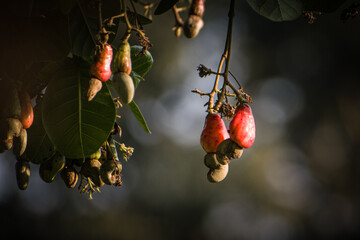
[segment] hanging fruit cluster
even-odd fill
[[[204,164],[210,169],[207,176],[210,182],[219,182],[225,179],[229,169],[228,165],[231,160],[240,158],[243,152],[243,148],[248,148],[253,145],[255,138],[255,122],[249,104],[241,104],[236,107],[235,113],[230,123],[228,131],[223,120],[218,113],[209,113],[206,118],[204,128],[201,134],[200,141],[202,147],[207,153],[204,158]]]
[[[145,131],[150,133],[143,115],[134,101],[135,90],[152,66],[153,60],[148,50],[151,45],[142,28],[141,23],[145,18],[129,10],[126,5],[126,1],[121,0],[121,14],[102,20],[101,7],[102,2],[98,0],[99,26],[82,24],[81,18],[87,19],[86,13],[80,4],[73,6],[74,12],[69,13],[69,33],[72,43],[71,54],[55,62],[30,63],[22,74],[13,74],[17,80],[6,81],[7,73],[0,73],[0,111],[0,154],[12,148],[17,160],[15,167],[16,178],[19,189],[24,190],[30,185],[31,163],[39,165],[39,176],[45,183],[52,183],[59,175],[68,189],[78,187],[80,193],[88,193],[90,197],[104,185],[121,186],[123,165],[132,156],[134,149],[119,141],[122,131],[116,120],[120,115],[121,108],[125,105],[129,108]],[[128,39],[134,31],[141,46],[130,46]],[[124,34],[114,34],[114,28],[125,21],[126,29]],[[134,18],[129,21],[128,14]],[[96,33],[90,29],[99,29]],[[33,99],[32,105],[29,92]],[[29,79],[30,75],[36,79]],[[93,16],[90,10],[89,16]],[[115,24],[116,19],[120,20]]]
[[[229,81],[229,69],[231,46],[232,28],[232,24],[234,13],[234,1],[231,1],[229,17],[228,29],[224,53],[221,58],[217,72],[213,71],[201,64],[198,69],[200,77],[205,77],[211,75],[216,75],[213,90],[209,93],[202,92],[197,89],[191,91],[202,96],[208,96],[210,100],[206,103],[208,115],[206,116],[204,128],[201,134],[200,143],[207,154],[204,156],[204,164],[210,169],[207,175],[209,181],[217,183],[224,180],[229,170],[229,164],[231,160],[240,158],[244,148],[248,148],[252,146],[255,140],[255,123],[251,108],[248,104],[252,102],[251,97],[244,92],[240,85],[240,89],[235,88],[233,84]],[[237,102],[236,108],[229,103],[229,98],[235,97]],[[228,130],[220,114],[229,120],[231,119]],[[218,89],[219,80],[220,76],[224,79],[222,87]],[[222,66],[225,61],[225,71],[221,74]],[[214,100],[217,95],[217,101]],[[233,93],[230,93],[230,88]]]
[[[0,153],[4,152],[12,148],[14,154],[18,160],[16,164],[16,173],[18,185],[20,189],[26,189],[27,187],[30,174],[30,167],[29,163],[20,159],[27,147],[27,129],[32,125],[34,118],[34,113],[30,97],[27,91],[22,88],[21,83],[16,83],[15,81],[5,82],[2,78],[1,82],[2,88],[0,93],[2,98],[0,109],[1,109],[0,118],[0,135],[1,139],[0,146]]]
[[[188,1],[190,5],[179,7],[177,5],[178,1],[172,1],[172,2],[164,0],[159,3],[158,7],[155,12],[156,16],[165,12],[169,9],[172,8],[174,14],[175,20],[175,25],[172,30],[174,31],[176,37],[180,37],[182,32],[184,33],[185,37],[190,38],[195,38],[203,27],[204,26],[204,22],[202,18],[205,10],[205,0],[196,0]],[[187,16],[185,22],[180,15],[182,11],[187,11]]]
[[[89,81],[89,88],[87,92],[88,101],[91,101],[100,90],[101,90],[102,86],[102,82],[104,82],[108,81],[111,76],[112,72],[111,71],[111,65],[113,54],[113,50],[110,44],[107,43],[107,37],[106,40],[97,45],[97,47],[95,55],[95,59],[90,68],[91,79]],[[106,34],[106,30],[103,30],[105,33]]]
[[[3,152],[12,148],[14,153],[17,157],[21,156],[24,152],[26,148],[27,142],[27,130],[32,124],[34,119],[34,115],[30,97],[28,93],[19,86],[18,86],[13,82],[6,83],[2,79],[2,86],[3,86],[1,95],[2,97],[0,119],[0,135],[1,139],[0,146],[0,152]]]
[[[130,50],[130,46],[126,38],[121,43],[119,48],[114,58],[112,65],[112,69],[114,74],[113,79],[113,85],[115,89],[119,95],[122,102],[126,104],[130,103],[134,96],[135,87],[132,79],[129,74],[131,73],[132,69]]]

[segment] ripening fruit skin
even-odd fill
[[[110,77],[112,73],[111,69],[111,65],[113,54],[113,50],[110,44],[105,44],[104,48],[102,50],[98,51],[95,57],[95,59],[93,63],[90,68],[90,74],[98,79],[103,82],[106,82]]]
[[[255,140],[255,136],[256,132],[255,123],[251,108],[248,104],[241,104],[236,108],[234,116],[230,123],[229,128],[230,134],[230,138],[241,147],[246,148],[248,148],[252,146]]]
[[[114,74],[112,82],[113,82],[113,86],[119,95],[121,101],[125,104],[126,104],[130,103],[133,99],[135,92],[135,87],[132,78],[127,74],[123,72],[119,72]]]
[[[202,17],[204,13],[205,9],[204,0],[193,0],[191,6],[190,5],[189,15],[196,15],[200,17]]]
[[[132,70],[131,55],[131,49],[129,44],[127,40],[126,41],[122,41],[117,52],[115,54],[111,67],[113,73],[123,72],[127,74],[130,74]]]
[[[30,171],[30,164],[27,162],[22,160],[18,160],[20,161],[17,161],[15,166],[16,172],[16,174],[17,184],[20,190],[24,190],[27,189],[29,182],[31,169]]]
[[[230,137],[225,125],[225,124],[219,115],[215,113],[213,114],[209,113],[206,117],[204,128],[201,134],[200,141],[200,143],[204,150],[208,153],[215,153],[218,145],[224,140]]]
[[[21,111],[21,115],[20,119],[23,126],[23,128],[27,129],[32,125],[34,118],[34,113],[29,94],[25,91],[23,91],[19,94],[20,98]]]

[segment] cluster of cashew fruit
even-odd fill
[[[204,128],[201,134],[200,142],[202,147],[207,153],[204,158],[205,165],[210,169],[207,175],[208,181],[216,183],[224,180],[227,175],[229,168],[229,164],[232,159],[237,159],[241,157],[244,148],[248,148],[253,145],[255,138],[255,121],[250,106],[247,104],[241,104],[236,107],[235,113],[229,125],[229,131],[228,131],[224,122],[218,113],[209,113],[206,118]]]
[[[135,91],[135,87],[132,79],[129,74],[130,74],[132,70],[131,57],[131,51],[130,46],[127,40],[123,40],[120,45],[118,50],[113,59],[113,50],[110,44],[100,44],[96,52],[94,61],[90,68],[90,72],[91,78],[89,81],[89,87],[87,93],[88,101],[91,101],[102,88],[102,82],[107,82],[113,73],[112,83],[114,88],[117,92],[121,100],[125,105],[131,102],[134,96]]]
[[[60,174],[65,184],[69,188],[75,187],[80,175],[82,179],[81,183],[79,187],[80,191],[83,192],[98,188],[103,186],[104,184],[109,185],[120,186],[122,185],[121,178],[122,165],[117,157],[117,154],[110,151],[104,146],[96,152],[90,156],[86,158],[78,159],[72,159],[66,158],[62,160],[62,169],[58,170],[52,169],[51,174],[47,175],[50,177],[49,180],[53,180],[55,174],[61,170]],[[45,182],[46,180],[42,175],[41,170],[41,165],[40,168],[40,175]],[[84,181],[87,183],[83,186],[83,180],[89,179],[92,181]],[[110,146],[115,143],[110,141]],[[80,168],[79,172],[76,168]],[[115,145],[111,147],[115,148]]]
[[[23,183],[21,188],[26,188],[30,172],[30,167],[28,162],[24,161],[20,158],[23,154],[27,145],[27,129],[33,124],[34,114],[29,93],[17,86],[16,86],[11,83],[3,83],[2,96],[3,100],[0,107],[1,111],[0,116],[0,154],[12,148],[14,153],[18,160],[16,164],[16,168],[17,178]]]
[[[49,183],[53,182],[56,177],[59,173],[67,188],[74,188],[81,177],[81,183],[79,187],[80,192],[93,192],[105,184],[109,185],[122,186],[121,177],[122,166],[117,156],[117,153],[111,150],[104,144],[98,151],[86,158],[72,159],[65,157],[60,152],[55,152],[50,158],[42,160],[39,169],[39,173],[40,177],[44,182]],[[30,170],[30,166],[25,156],[24,158],[20,158],[16,165],[16,174],[18,186],[21,190],[25,190],[29,186]],[[115,149],[115,144],[111,136],[109,139],[109,147]]]
[[[186,21],[183,24],[178,18],[176,26],[174,28],[175,34],[178,38],[180,35],[182,30],[184,31],[184,35],[188,38],[192,38],[196,37],[204,25],[204,22],[202,18],[203,15],[205,10],[205,0],[193,0],[190,5],[190,7]]]

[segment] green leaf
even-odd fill
[[[82,158],[90,155],[98,150],[108,137],[114,125],[116,116],[116,109],[111,95],[107,85],[103,83],[103,87],[92,101],[87,101],[86,94],[90,77],[88,72],[90,65],[78,58],[77,61],[73,60],[68,60],[59,71],[55,78],[50,81],[45,94],[42,107],[43,111],[43,121],[46,132],[58,151],[69,158]]]
[[[79,6],[73,8],[73,9],[69,15],[69,19],[68,28],[72,49],[72,53],[77,56],[81,57],[86,60],[90,61],[94,54],[95,46],[95,36],[98,30],[98,24],[96,19],[88,18],[84,15]]]
[[[178,1],[179,0],[161,0],[161,1],[156,9],[154,13],[156,15],[160,15],[166,12],[172,8]]]
[[[131,46],[131,55],[132,67],[132,71],[136,73],[138,75],[142,77],[144,77],[149,70],[151,69],[153,62],[153,58],[149,51],[145,51],[145,53],[144,55],[141,53],[143,48],[140,46],[138,46],[134,45],[136,46]]]
[[[35,164],[40,164],[48,159],[55,154],[54,146],[48,137],[46,132],[43,126],[41,109],[41,105],[37,105],[34,109],[34,121],[31,127],[27,131],[27,145],[26,150],[24,154],[26,159],[30,161]]]
[[[136,103],[133,101],[126,105],[128,105],[128,106],[131,110],[135,117],[138,121],[144,130],[150,134],[151,134],[151,132],[147,125],[147,124],[143,116],[143,115],[140,110]]]
[[[136,72],[132,71],[130,74],[130,76],[133,80],[135,88],[137,88],[138,84],[142,81],[144,81],[144,78],[138,75]]]
[[[138,21],[141,25],[145,25],[153,23],[151,22],[153,21],[144,16],[140,15],[128,10],[127,12],[127,16],[129,21],[132,25],[136,25],[136,20],[138,20]],[[120,20],[125,23],[126,21],[124,17],[121,17]]]
[[[273,21],[289,21],[297,19],[302,13],[303,9],[303,4],[301,0],[246,0],[249,4],[256,12],[265,17]]]

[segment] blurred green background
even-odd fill
[[[123,163],[123,186],[118,188],[105,186],[90,200],[75,189],[68,190],[58,176],[52,184],[45,183],[39,178],[38,166],[33,164],[29,187],[25,192],[17,189],[15,174],[15,158],[10,151],[0,155],[0,228],[3,239],[18,239],[25,237],[56,239],[237,239],[360,239],[360,96],[359,91],[360,17],[344,23],[340,20],[341,9],[334,13],[320,16],[311,26],[304,17],[292,22],[274,23],[255,13],[245,1],[236,1],[231,62],[230,69],[254,101],[252,106],[257,128],[255,145],[245,151],[241,159],[232,161],[227,177],[222,183],[214,184],[207,182],[207,169],[203,163],[204,152],[198,142],[206,114],[204,105],[208,100],[190,92],[196,88],[203,91],[211,91],[214,77],[200,78],[195,70],[199,64],[216,69],[225,45],[229,1],[207,0],[204,17],[205,25],[196,39],[176,38],[171,30],[175,22],[171,11],[153,18],[153,23],[144,27],[154,46],[151,50],[154,60],[153,67],[137,90],[135,100],[143,112],[152,134],[147,134],[140,126],[127,108],[121,109],[119,123],[123,131],[121,141],[135,148],[135,152],[128,162]],[[3,43],[1,52],[8,51]],[[6,31],[1,36],[6,39]]]

